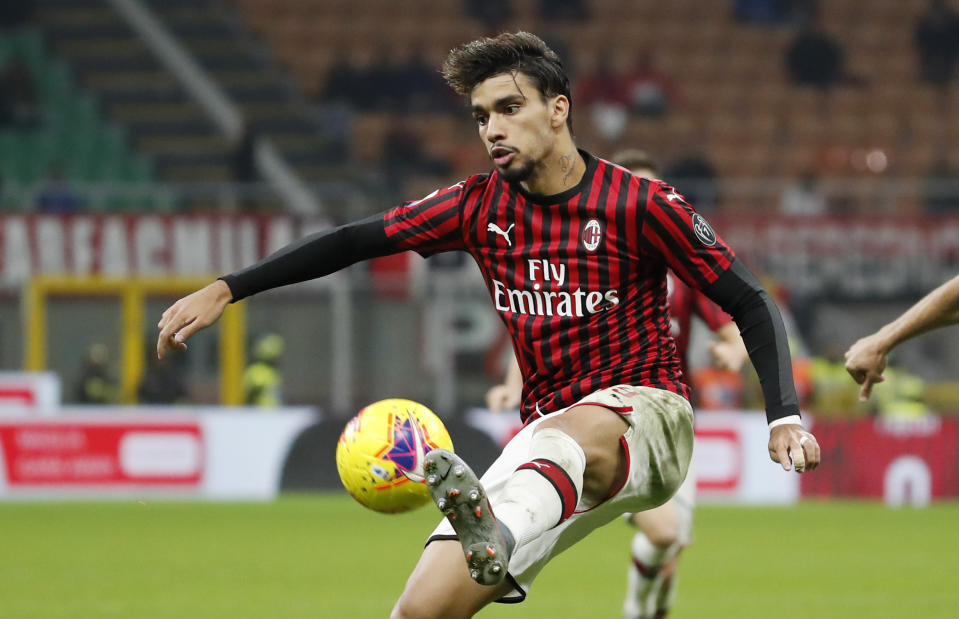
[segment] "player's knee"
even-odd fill
[[[670,522],[664,522],[653,525],[645,525],[643,531],[650,543],[658,548],[665,549],[673,546],[678,543],[679,537],[679,529],[678,524]]]

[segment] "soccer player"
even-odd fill
[[[819,444],[801,426],[783,325],[774,305],[759,283],[700,215],[671,186],[637,177],[576,147],[572,134],[570,86],[561,61],[537,36],[521,32],[476,40],[451,50],[442,68],[448,85],[465,97],[494,169],[367,219],[303,238],[251,267],[226,276],[174,303],[160,318],[157,352],[185,348],[190,335],[216,321],[226,305],[266,289],[319,277],[364,259],[412,249],[424,255],[455,249],[467,250],[480,266],[495,308],[509,331],[526,384],[521,413],[526,425],[509,443],[481,480],[455,454],[437,449],[426,454],[426,484],[446,518],[434,531],[394,608],[393,619],[416,617],[468,618],[493,601],[522,601],[536,575],[555,555],[623,513],[647,510],[669,500],[685,477],[692,450],[692,413],[670,332],[666,300],[666,268],[671,267],[687,284],[702,290],[736,320],[761,379],[770,427],[769,454],[786,469],[812,469],[819,463]]]
[[[628,570],[624,615],[625,619],[661,618],[666,616],[675,596],[677,580],[676,571],[680,551],[691,543],[696,484],[695,469],[691,469],[674,497],[662,505],[653,509],[628,515],[629,519],[638,529],[631,543],[632,563]],[[698,316],[720,339],[709,343],[713,364],[720,369],[739,370],[748,355],[738,329],[730,317],[698,290],[688,287],[670,271],[667,275],[668,306],[671,317],[671,333],[676,342],[677,353],[683,376],[689,376],[687,355],[690,339],[692,316]],[[514,360],[510,363],[504,383],[494,386],[487,394],[487,405],[494,411],[515,407],[521,402],[522,376],[518,365]],[[612,155],[611,161],[626,168],[634,175],[648,179],[659,179],[658,165],[645,151],[628,149]]]
[[[885,369],[889,352],[896,346],[904,341],[931,330],[948,325],[959,323],[959,275],[941,285],[928,294],[897,318],[874,333],[858,340],[845,353],[846,369],[856,382],[861,385],[859,399],[864,402],[868,400],[874,384],[885,381],[882,374]]]

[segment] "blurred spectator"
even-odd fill
[[[340,103],[352,106],[357,105],[358,82],[361,71],[354,63],[350,55],[345,52],[340,52],[335,58],[327,73],[324,86],[319,98],[323,103]]]
[[[76,402],[83,404],[116,404],[119,400],[119,387],[109,368],[110,360],[109,350],[104,343],[95,343],[88,348],[76,387]]]
[[[915,41],[918,49],[922,79],[931,85],[944,86],[952,80],[959,52],[959,14],[943,0],[930,0],[929,5],[915,26]]]
[[[376,52],[371,62],[360,74],[356,82],[355,91],[355,102],[359,108],[364,110],[393,111],[396,107],[397,100],[405,101],[406,86],[400,77],[400,66],[397,61],[396,55],[392,49],[385,47],[380,47]]]
[[[20,26],[29,22],[32,16],[34,9],[35,0],[12,0],[12,1],[0,3],[0,28],[15,28]]]
[[[733,13],[738,20],[744,23],[766,25],[783,24],[800,18],[811,10],[812,0],[733,0]]]
[[[813,171],[808,170],[793,184],[789,185],[782,194],[780,205],[780,212],[789,215],[815,215],[824,213],[828,210],[826,200],[820,189],[818,178]]]
[[[512,16],[513,12],[511,4],[511,0],[465,0],[464,5],[465,11],[468,16],[481,22],[486,30],[491,33],[497,33]]]
[[[556,21],[585,21],[589,16],[586,6],[583,0],[539,0],[539,14],[542,20],[549,22]]]
[[[38,190],[36,202],[36,210],[41,213],[73,213],[81,208],[81,200],[74,186],[65,176],[61,166],[55,165],[50,170],[48,178]]]
[[[715,209],[719,199],[718,190],[717,174],[714,167],[705,154],[700,152],[693,152],[685,155],[668,166],[664,172],[663,179],[676,188],[697,211],[705,212]]]
[[[15,59],[7,64],[0,75],[0,126],[19,128],[31,128],[37,126],[40,120],[40,110],[36,85],[27,65],[21,59]]]
[[[395,77],[398,87],[395,96],[395,102],[411,112],[421,112],[450,111],[459,108],[459,100],[446,85],[440,73],[431,64],[426,62],[422,48],[413,48],[405,62],[397,67]]]
[[[282,337],[276,334],[266,334],[256,341],[253,348],[253,363],[248,366],[244,372],[242,380],[244,395],[244,402],[247,406],[268,407],[277,407],[282,405],[282,377],[278,368],[278,363],[284,352],[285,343]]]
[[[187,393],[182,374],[177,364],[178,357],[168,357],[161,360],[157,358],[155,354],[147,354],[147,365],[142,379],[138,389],[138,401],[142,404],[168,405],[182,402],[186,400]]]
[[[613,61],[609,53],[604,51],[596,58],[592,67],[584,68],[579,79],[574,99],[577,108],[584,110],[597,131],[607,140],[614,141],[620,137],[626,126],[628,119],[629,96],[627,92],[625,76],[614,71]]]
[[[785,61],[789,76],[796,85],[828,89],[848,79],[844,70],[844,51],[837,39],[819,27],[817,18],[813,15],[803,25],[787,49]]]
[[[940,156],[933,164],[923,180],[923,208],[925,212],[932,214],[949,214],[959,212],[959,172],[953,168],[945,156]]]
[[[677,93],[675,85],[672,80],[657,68],[654,53],[648,48],[639,53],[635,67],[631,71],[625,78],[625,87],[631,111],[637,115],[655,117],[664,115],[677,100]]]

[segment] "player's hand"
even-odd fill
[[[885,381],[882,375],[887,363],[887,350],[881,345],[878,335],[874,334],[858,340],[845,354],[845,367],[847,371],[857,383],[861,385],[859,393],[859,401],[866,402],[871,394],[873,385]]]
[[[773,461],[780,463],[784,470],[789,471],[792,467],[798,473],[816,468],[820,462],[820,448],[815,437],[798,424],[783,424],[771,429],[768,447],[770,456]]]
[[[712,341],[708,346],[713,365],[717,368],[723,370],[730,370],[736,372],[740,371],[744,362],[748,355],[744,347],[740,344],[723,341]]]
[[[493,387],[486,393],[486,401],[488,409],[493,412],[499,412],[505,410],[510,410],[518,408],[521,402],[521,390],[505,384],[501,384]]]
[[[224,281],[218,280],[197,291],[180,299],[164,312],[157,326],[160,330],[157,342],[157,355],[161,360],[165,355],[167,350],[187,350],[186,340],[196,332],[216,322],[232,298],[232,293]]]

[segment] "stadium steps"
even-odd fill
[[[321,179],[314,170],[322,169],[342,156],[342,149],[323,136],[320,123],[314,118],[315,112],[300,96],[288,73],[277,66],[267,49],[248,32],[236,13],[223,4],[207,0],[149,0],[149,4],[156,14],[236,103],[245,119],[256,131],[272,140],[282,155],[303,179],[310,182]]]
[[[232,177],[230,164],[234,147],[218,130],[186,92],[175,77],[162,66],[145,44],[114,9],[103,0],[39,0],[37,16],[52,50],[69,64],[80,84],[96,94],[99,106],[111,120],[127,128],[133,146],[153,161],[158,177],[167,181],[229,181]]]

